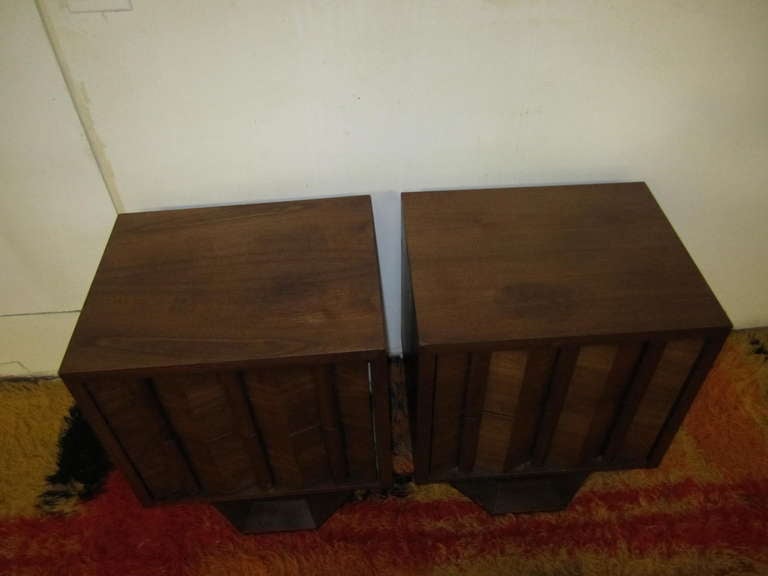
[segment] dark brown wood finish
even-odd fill
[[[462,423],[461,444],[459,458],[459,468],[464,471],[471,471],[475,466],[477,455],[477,449],[483,405],[486,394],[486,386],[490,364],[490,353],[473,353],[471,357],[464,404],[464,418]]]
[[[403,318],[406,368],[415,416],[413,430],[417,481],[453,481],[458,488],[489,507],[516,511],[541,508],[541,501],[565,506],[588,471],[658,465],[730,329],[730,322],[644,183],[411,193],[403,194]]]
[[[514,437],[519,437],[519,428],[525,429],[525,421],[515,419],[521,399],[526,373],[526,368],[535,362],[531,363],[528,355],[520,351],[494,352],[490,357],[483,407],[481,412],[476,452],[475,467],[493,472],[503,472],[508,458],[508,453],[513,445],[513,430],[517,421],[518,429]]]
[[[152,497],[156,500],[178,499],[192,496],[199,491],[198,483],[178,442],[165,418],[161,407],[149,382],[133,378],[96,379],[87,384],[88,390],[119,440],[129,459],[138,470]]]
[[[280,529],[273,519],[285,518],[284,528],[311,526],[295,524],[297,513],[317,525],[354,489],[388,485],[392,480],[388,374],[385,333],[370,197],[349,197],[320,200],[127,214],[119,215],[60,370],[95,431],[145,504],[189,500],[214,501],[252,528]],[[230,507],[227,500],[248,505]],[[259,511],[274,518],[257,518]]]
[[[614,416],[619,413],[623,393],[626,388],[625,383],[631,381],[643,349],[642,343],[635,342],[616,346],[614,355],[603,393],[593,413],[589,430],[578,462],[587,463],[599,457],[605,447],[609,432],[614,421]]]
[[[601,401],[606,405],[605,413],[612,414],[615,403],[613,391],[621,389],[619,385],[609,387],[609,376],[615,357],[616,347],[612,346],[583,346],[578,352],[564,399],[564,404],[558,412],[558,417],[546,456],[547,464],[557,466],[574,466],[589,458],[590,443],[605,437],[607,426],[601,419],[600,407]]]
[[[433,403],[434,399],[434,380],[436,359],[434,355],[426,351],[419,354],[418,361],[417,384],[416,397],[416,424],[411,427],[414,438],[413,442],[414,452],[414,475],[417,482],[425,482],[429,478],[432,440]]]
[[[642,395],[631,423],[624,437],[621,448],[618,453],[618,458],[630,462],[645,462],[655,441],[686,381],[701,350],[703,343],[702,339],[686,339],[667,342],[655,370]]]
[[[537,432],[545,404],[550,378],[554,369],[557,355],[553,348],[533,350],[529,353],[519,401],[514,416],[512,436],[509,443],[504,469],[506,471],[527,463],[530,459],[537,440]],[[556,416],[550,414],[544,421],[543,431],[549,426],[549,421]],[[558,390],[552,401],[559,403],[555,397],[562,393]]]
[[[588,476],[584,471],[566,474],[503,479],[467,479],[454,482],[454,487],[487,510],[492,515],[515,513],[543,512],[560,510],[566,507]]]
[[[393,480],[392,444],[390,404],[390,370],[387,356],[383,354],[378,358],[369,364],[370,380],[372,388],[372,399],[374,412],[377,467],[382,486],[391,487]]]
[[[420,346],[437,347],[449,344],[526,342],[530,340],[689,330],[729,327],[729,320],[644,183],[407,193],[402,195],[405,233]]]
[[[311,495],[301,498],[287,498],[276,500],[249,500],[222,502],[214,504],[220,513],[224,516],[239,530],[244,533],[258,533],[305,530],[317,529],[350,497],[350,493],[338,492],[336,493]]]
[[[368,387],[368,363],[364,362],[338,364],[335,368],[337,399],[341,423],[346,449],[346,459],[350,476],[361,481],[370,481],[377,478],[377,454],[374,442],[374,423],[370,416],[371,399]]]
[[[576,346],[563,346],[559,351],[551,381],[547,394],[547,400],[536,433],[533,455],[533,461],[536,466],[542,466],[547,458],[550,448],[552,438],[555,434],[557,426],[562,425],[568,414],[563,415],[562,412],[580,352]]]
[[[673,438],[695,398],[696,394],[703,383],[707,374],[714,363],[727,337],[727,332],[718,337],[712,338],[706,341],[694,367],[691,371],[685,384],[665,422],[662,429],[653,446],[649,458],[649,465],[658,466]]]
[[[226,385],[228,380],[238,380],[235,374],[202,374],[166,376],[155,380],[154,387],[165,414],[180,439],[195,474],[208,493],[227,493],[236,492],[258,485],[265,488],[269,485],[269,478],[265,472],[264,459],[258,440],[248,429],[242,434],[242,427],[249,425],[236,418],[230,399],[230,391]],[[131,409],[125,406],[124,412],[131,413]]]
[[[347,467],[337,405],[337,397],[333,380],[333,373],[331,367],[321,367],[318,372],[319,379],[315,389],[320,418],[320,423],[325,446],[325,450],[328,455],[329,463],[334,482],[343,482],[347,474]]]
[[[263,443],[263,439],[256,429],[255,422],[243,381],[242,376],[230,373],[219,377],[225,387],[230,408],[234,417],[236,428],[245,445],[250,457],[250,461],[253,468],[257,485],[261,488],[266,490],[272,487],[274,479],[268,465]]]
[[[436,368],[433,407],[433,435],[431,455],[431,470],[451,469],[457,466],[463,417],[463,408],[466,392],[466,379],[469,362],[469,358],[467,354],[440,355]]]
[[[370,199],[367,195],[329,199],[123,214],[118,216],[60,369],[61,376],[84,376],[92,373],[184,369],[217,366],[255,364],[262,360],[317,358],[386,350],[386,345]]]
[[[633,422],[639,408],[640,402],[644,395],[662,356],[665,345],[663,342],[656,341],[646,343],[639,361],[637,368],[630,381],[615,419],[615,424],[608,439],[604,454],[604,458],[608,461],[613,461],[624,445],[628,431]]]
[[[148,506],[153,503],[153,499],[146,485],[104,416],[100,411],[93,398],[84,385],[79,382],[73,381],[66,384],[81,412],[86,419],[113,461],[127,478],[134,492],[144,506]]]

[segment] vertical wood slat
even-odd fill
[[[341,426],[337,404],[332,366],[322,366],[317,368],[317,383],[315,389],[322,432],[329,464],[334,481],[341,483],[347,478],[347,467],[344,446],[340,426]]]
[[[457,466],[458,460],[464,401],[466,392],[466,383],[469,358],[467,354],[441,354],[437,356],[434,383],[433,427],[430,466],[430,473],[449,470]]]
[[[323,435],[319,424],[313,424],[308,427],[296,430],[291,433],[291,439],[302,479],[302,486],[311,487],[321,484],[328,484],[333,480],[324,443]]]
[[[121,443],[115,432],[99,409],[92,395],[84,384],[69,379],[65,382],[78,407],[86,418],[101,444],[105,447],[111,458],[126,477],[134,491],[143,505],[147,506],[153,503],[153,497],[143,479]]]
[[[459,469],[465,472],[471,471],[474,467],[476,461],[483,404],[484,404],[491,354],[483,352],[471,353],[469,364],[469,372],[466,385],[466,393],[464,403],[464,418],[462,428],[459,458]]]
[[[370,394],[368,384],[368,367],[365,361],[337,363],[333,368],[335,388],[344,441],[349,477],[351,481],[373,481],[377,476]]]
[[[377,459],[380,483],[385,487],[391,486],[393,481],[392,445],[392,437],[390,407],[390,385],[388,359],[383,353],[369,364],[373,390],[373,404]]]
[[[475,468],[490,472],[503,472],[514,425],[516,412],[520,399],[526,368],[529,361],[529,354],[524,350],[494,351],[490,356],[478,434]]]
[[[664,341],[653,341],[646,344],[643,348],[639,362],[630,384],[622,400],[622,406],[610,431],[604,454],[605,460],[610,463],[615,460],[621,448],[639,406],[641,400],[661,358],[665,345]]]
[[[560,418],[579,353],[579,348],[575,346],[563,346],[558,353],[551,381],[547,391],[545,403],[537,430],[532,460],[534,465],[539,466],[543,465],[550,449],[551,441]]]
[[[531,457],[540,416],[542,412],[543,402],[554,366],[557,352],[553,347],[530,350],[517,409],[511,438],[509,444],[504,470],[510,470],[529,461]]]
[[[280,387],[280,382],[273,382],[266,371],[254,371],[245,372],[245,388],[253,410],[254,417],[259,424],[269,460],[274,482],[276,488],[300,488],[302,484],[301,472],[293,452],[293,445],[291,441],[291,429],[288,412],[284,403],[283,397],[287,392]]]
[[[622,461],[647,463],[651,450],[681,391],[703,347],[703,340],[699,338],[688,338],[668,342],[654,373],[641,399],[618,454]]]
[[[719,335],[710,337],[704,342],[702,350],[692,369],[681,393],[675,403],[671,412],[650,452],[649,465],[658,466],[661,461],[690,407],[698,391],[705,380],[728,336],[728,331]]]
[[[644,346],[639,342],[632,342],[620,345],[617,350],[601,397],[599,401],[583,446],[579,460],[584,463],[589,462],[600,456],[606,445],[611,424],[616,419],[622,397],[628,389],[642,352]]]
[[[276,484],[280,488],[302,488],[326,481],[331,477],[321,430],[315,392],[315,374],[312,367],[276,367],[268,369],[248,371],[246,375],[246,387],[256,419],[260,425]]]
[[[288,409],[286,413],[292,424],[290,436],[293,447],[293,452],[301,474],[303,487],[307,487],[332,481],[332,475],[325,446],[318,407],[316,403],[316,390],[318,379],[318,366],[297,366],[278,369],[278,378],[285,378],[288,385],[288,391],[283,397]]]
[[[325,450],[328,455],[328,461],[334,481],[343,482],[347,475],[347,462],[344,452],[344,445],[341,436],[339,413],[336,403],[336,395],[331,366],[324,366],[318,369],[318,378],[315,390],[317,397],[317,404],[320,415],[320,423],[323,433],[323,439],[325,443]]]
[[[546,458],[547,466],[560,468],[580,465],[583,461],[584,446],[587,442],[590,429],[596,419],[601,418],[601,401],[610,385],[609,377],[612,366],[615,362],[617,347],[610,345],[586,345],[580,347],[563,405],[554,430]]]
[[[156,378],[154,382],[157,395],[165,413],[173,426],[196,474],[207,494],[214,495],[231,493],[264,484],[263,463],[255,462],[252,456],[255,442],[254,434],[249,431],[250,437],[240,433],[240,424],[233,409],[228,390],[224,383],[227,378],[236,378],[235,374],[221,374],[210,372],[197,374],[169,375]]]
[[[105,415],[125,451],[154,498],[159,500],[189,496],[198,491],[197,483],[166,421],[158,402],[147,380],[127,379],[99,379],[87,383],[87,387],[100,411]]]
[[[416,420],[418,428],[415,432],[416,445],[414,451],[415,478],[416,482],[426,482],[429,476],[432,434],[432,424],[434,391],[435,355],[427,351],[420,351],[418,362],[417,416]]]
[[[245,447],[249,454],[257,483],[262,489],[269,489],[273,483],[272,473],[259,429],[255,417],[250,408],[250,404],[244,386],[241,375],[233,372],[219,374],[219,378],[225,388],[228,400],[235,422],[236,428],[244,442]]]

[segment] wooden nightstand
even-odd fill
[[[416,477],[419,482],[448,481],[494,513],[564,508],[590,471],[658,465],[731,328],[730,322],[644,183],[410,193],[403,194],[404,344],[413,422]]]
[[[213,502],[243,531],[263,531],[313,528],[326,519],[353,489],[388,485],[392,478],[386,340],[370,197],[357,197],[124,214],[118,217],[59,372],[91,425],[144,504],[194,499]]]

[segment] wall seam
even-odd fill
[[[104,147],[95,129],[94,123],[89,110],[87,97],[82,83],[79,91],[76,87],[71,72],[64,58],[63,51],[56,35],[52,21],[44,0],[35,0],[35,4],[45,32],[72,103],[103,182],[115,211],[118,215],[126,210],[117,189],[111,164],[106,156]]]
[[[0,314],[0,318],[22,317],[29,316],[56,315],[77,313],[81,312],[81,309],[73,309],[69,310],[56,310],[52,311],[30,312],[12,313],[4,314]]]

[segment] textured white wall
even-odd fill
[[[768,225],[768,1],[507,1],[503,0],[357,1],[133,1],[131,11],[94,14],[70,12],[62,0],[42,0],[72,76],[76,100],[86,108],[111,169],[108,182],[127,210],[360,193],[373,193],[392,350],[399,351],[399,192],[403,190],[625,180],[646,180],[737,326],[768,325]]]
[[[78,314],[61,312],[80,308],[115,216],[114,210],[104,187],[34,4],[26,1],[2,1],[0,5],[0,375],[52,371],[56,369]]]
[[[4,276],[0,284],[0,315],[76,309],[80,307],[115,215],[79,122],[33,2],[0,2],[0,158],[0,261]]]

